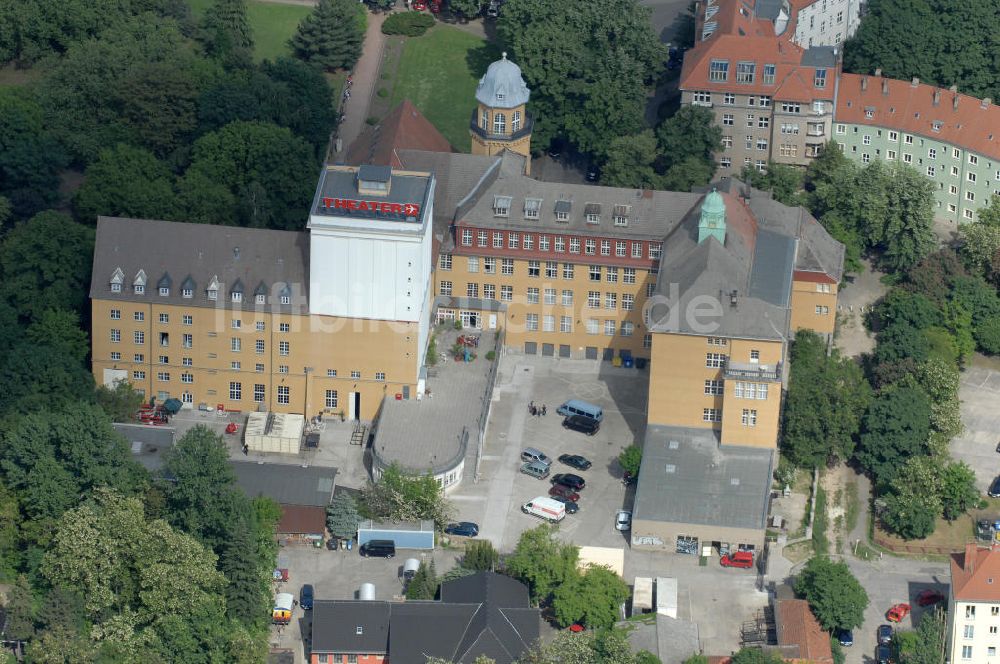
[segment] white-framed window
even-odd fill
[[[617,310],[617,293],[609,292],[605,294],[605,309],[612,310]]]
[[[692,101],[694,104],[711,105],[711,93],[706,91],[694,91],[692,95]]]
[[[966,191],[965,198],[969,201],[974,201],[975,199],[975,193],[971,191]]]
[[[587,306],[591,309],[596,309],[600,307],[600,295],[601,295],[599,291],[589,291],[588,294]]]
[[[285,385],[278,385],[277,388],[277,403],[283,405],[288,405],[290,402],[290,387]]]
[[[721,422],[722,418],[722,413],[721,409],[711,408],[703,408],[703,421],[708,422]]]
[[[600,321],[596,319],[586,319],[586,331],[588,335],[595,335],[599,334],[600,330]]]
[[[234,329],[241,329],[242,321],[239,319],[232,319],[231,322],[231,328]]]
[[[120,361],[121,359],[121,353],[117,351],[112,351],[110,354],[110,359],[113,361]]]
[[[829,307],[825,305],[815,305],[815,315],[829,315]]]
[[[602,256],[610,256],[611,251],[610,250],[611,245],[609,240],[601,240],[600,251]]]
[[[134,331],[133,340],[135,345],[144,345],[144,332],[140,331]]]
[[[741,422],[743,426],[755,427],[757,423],[757,411],[754,409],[742,409]]]
[[[550,249],[550,237],[546,235],[539,235],[539,250],[541,251],[548,252]]]
[[[622,295],[622,309],[626,311],[634,310],[634,294],[626,293]]]
[[[781,107],[781,111],[785,113],[796,114],[801,113],[801,104],[792,102],[782,102]]]
[[[238,337],[231,337],[231,352],[240,352],[242,345],[242,340]]]
[[[895,131],[889,131],[888,136],[889,140],[892,141],[898,141],[898,133]]]
[[[111,309],[110,312],[110,319],[113,320],[120,320],[121,318],[121,310],[119,309]]]
[[[184,325],[189,326],[193,324],[193,319],[192,315],[187,314],[183,314],[185,315],[182,315],[182,325]]]
[[[444,270],[452,270],[453,260],[452,255],[447,253],[443,253],[439,255],[439,269]]]
[[[867,135],[863,135],[863,144],[866,145],[870,145],[871,143],[871,136],[866,134]]]
[[[182,334],[182,346],[185,348],[193,348],[193,334]]]
[[[652,335],[648,333],[644,334],[643,341],[643,349],[651,349],[652,343]]]
[[[526,331],[538,331],[539,327],[539,319],[538,314],[530,313],[526,315]]]
[[[963,639],[974,639],[974,625],[967,624],[963,626]]]
[[[621,336],[626,337],[631,337],[634,333],[634,324],[630,321],[622,321],[620,328],[620,332]]]
[[[978,163],[978,156],[973,154],[969,154],[968,157],[968,163],[972,165],[977,165]],[[959,151],[955,150],[956,154]]]
[[[734,114],[730,113],[723,114],[722,122],[723,126],[734,126]]]
[[[463,229],[461,236],[461,242],[463,246],[472,246],[472,237],[473,233],[471,229]]]
[[[265,389],[266,389],[264,384],[254,384],[253,393],[253,401],[256,403],[262,403],[265,398]]]
[[[827,283],[816,283],[816,292],[823,293],[831,293],[831,285]]]
[[[573,290],[564,289],[561,293],[561,302],[562,306],[569,307],[573,305]]]
[[[763,67],[763,83],[768,85],[772,85],[775,81],[776,67],[774,64],[765,64]]]
[[[715,60],[713,59],[710,64],[710,75],[709,80],[715,82],[724,82],[728,79],[729,60]]]
[[[704,380],[704,394],[707,395],[719,396],[724,394],[724,384],[722,380],[713,380]]]
[[[474,298],[478,298],[479,289],[478,288],[478,283],[470,282],[467,285],[467,297]]]
[[[546,261],[545,266],[545,277],[548,278],[554,279],[558,278],[558,262],[554,261]]]
[[[652,297],[652,296],[655,290],[655,283],[651,282],[646,284],[646,297]]]
[[[145,371],[140,370],[136,370],[134,371],[133,372],[133,379],[136,380],[145,380]]]
[[[626,284],[636,284],[636,269],[627,267],[623,269],[622,282]]]
[[[452,291],[453,283],[450,281],[444,280],[440,282],[439,289],[439,294],[446,296],[452,296]]]
[[[544,291],[544,297],[543,301],[545,305],[555,305],[556,303],[557,294],[556,289],[552,288],[545,288]]]
[[[867,153],[862,153],[862,161],[865,165],[866,164],[870,163],[870,155]]]
[[[730,157],[721,157],[720,160],[720,166],[724,168],[728,168],[731,167],[732,161]]]
[[[521,111],[513,111],[512,115],[512,119],[511,128],[513,134],[520,130],[522,118]]]
[[[113,343],[120,343],[121,339],[121,331],[118,329],[110,329],[110,341]]]
[[[158,319],[159,323],[164,324],[170,323],[169,322],[169,314],[165,313],[159,313],[158,315]]]
[[[977,174],[973,172],[968,172],[967,175],[967,181],[971,183],[975,183],[977,179]]]
[[[506,134],[506,118],[505,114],[495,112],[493,116],[493,134]]]
[[[501,285],[500,290],[500,297],[501,301],[512,301],[513,287],[509,285]]]
[[[656,260],[661,258],[662,252],[662,242],[649,242],[649,258]]]
[[[338,408],[338,390],[328,389],[324,391],[325,393],[324,403],[326,408]]]
[[[361,374],[360,370],[352,370],[350,375],[352,379],[359,379],[361,378]]]
[[[290,304],[291,298],[289,295],[280,295],[279,300],[280,304],[285,305],[286,305]]]
[[[563,279],[570,280],[574,279],[575,271],[575,264],[571,263],[563,263]]]
[[[142,311],[135,311],[133,315],[134,320],[140,322],[144,321],[144,312]]]
[[[971,220],[975,217],[974,216],[973,210],[966,208],[967,209],[963,209],[963,217],[966,219]]]
[[[279,341],[279,355],[284,356],[288,356],[290,351],[290,345],[288,341]]]
[[[926,173],[928,177],[934,177],[935,175],[935,168],[932,164],[931,166],[927,166]]]
[[[618,283],[618,269],[620,269],[616,267],[610,266],[605,269],[606,275],[606,281],[609,283]]]
[[[518,249],[520,245],[520,237],[518,233],[508,233],[508,249]]]
[[[743,84],[751,84],[754,82],[756,66],[755,62],[738,62],[736,72],[736,82]]]
[[[264,354],[265,350],[265,341],[261,339],[257,339],[255,342],[255,354],[260,355]]]
[[[240,382],[229,382],[229,396],[230,400],[235,400],[237,401],[242,399],[242,386]]]
[[[378,382],[385,382],[386,380],[386,374],[383,372],[375,372],[375,380]]]
[[[706,353],[706,367],[711,368],[719,368],[723,367],[725,363],[726,355],[719,353]]]
[[[588,269],[589,279],[592,282],[600,282],[602,275],[602,270],[601,266],[594,265],[590,265]]]
[[[835,131],[837,135],[842,135],[846,134],[846,125],[837,123]],[[782,133],[785,133],[784,130],[785,125],[782,125]]]
[[[181,382],[187,384],[193,384],[194,380],[194,376],[190,373],[185,372],[181,374]]]
[[[496,258],[487,256],[483,258],[483,269],[484,273],[489,274],[496,274]]]
[[[585,242],[585,255],[596,255],[596,240],[592,239],[587,239]]]
[[[528,287],[527,290],[527,304],[539,304],[539,288],[535,287]]]
[[[137,363],[143,363],[144,361],[144,354],[140,353],[136,353],[133,357],[133,361]]]
[[[541,272],[540,261],[536,260],[529,260],[528,263],[528,277],[539,277]]]
[[[604,336],[614,336],[616,332],[616,320],[609,319],[604,321]]]
[[[568,333],[572,331],[572,317],[568,316],[560,316],[560,332]]]
[[[543,315],[543,323],[542,332],[555,332],[555,315]]]
[[[263,373],[266,366],[262,363],[255,363],[255,372],[259,373]],[[334,376],[336,375],[334,372]],[[329,369],[328,372],[330,371]]]
[[[886,156],[887,160],[895,160],[897,155],[896,151],[889,149],[891,150],[887,150]]]
[[[492,244],[493,248],[498,249],[503,248],[503,234],[499,232],[493,232]]]

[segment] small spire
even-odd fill
[[[503,52],[502,53],[502,59],[505,60],[507,59],[507,52],[505,51]]]

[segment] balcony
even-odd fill
[[[494,133],[481,127],[478,123],[478,109],[473,109],[470,121],[470,130],[484,140],[499,140],[514,141],[526,136],[530,135],[533,127],[533,115],[526,113],[521,127],[518,131],[511,133]]]
[[[809,124],[807,132],[807,136],[814,137],[821,137],[825,136],[825,129],[824,125],[820,124]]]
[[[724,368],[724,377],[727,379],[736,379],[758,381],[781,381],[781,362],[773,365],[754,363],[745,363],[727,362]]]

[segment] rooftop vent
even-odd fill
[[[882,73],[882,69],[880,68],[876,68],[874,74],[877,77],[881,77]]]
[[[934,91],[933,96],[933,105],[936,106],[939,104],[941,93],[939,89]]]
[[[981,100],[981,108],[986,109],[990,106],[992,102],[991,98],[988,97]]]
[[[920,79],[917,77],[913,77],[911,80],[911,85],[912,87],[916,87],[920,84]]]
[[[730,306],[734,308],[738,305],[738,290],[732,290],[729,295],[730,301]]]
[[[867,76],[862,76],[860,85],[862,91],[865,91],[867,88],[868,79]]]

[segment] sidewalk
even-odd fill
[[[355,139],[360,135],[365,126],[365,121],[368,117],[372,96],[376,90],[386,39],[380,28],[387,15],[369,13],[367,17],[367,28],[362,53],[353,70],[353,85],[350,89],[351,97],[343,102],[342,109],[344,119],[339,128],[337,136],[341,141],[341,151],[335,154],[334,160],[342,159]]]

